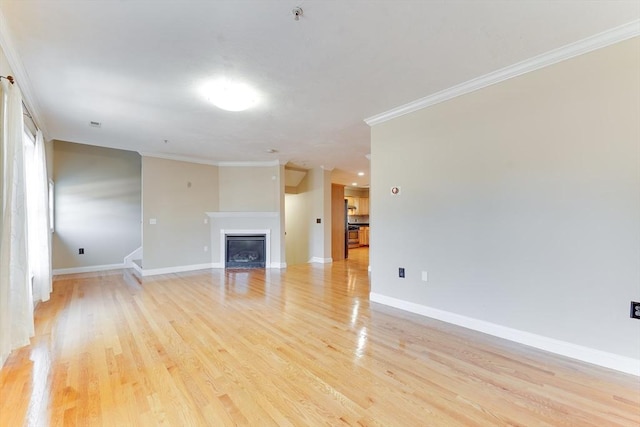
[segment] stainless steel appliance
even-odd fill
[[[347,233],[348,237],[348,246],[349,248],[358,247],[359,245],[359,230],[360,226],[356,225],[349,224],[348,227]]]

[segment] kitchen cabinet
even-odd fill
[[[369,227],[360,227],[359,232],[359,245],[362,246],[369,246]]]
[[[349,211],[349,215],[369,215],[369,198],[364,197],[348,196],[344,196],[347,201]]]
[[[346,201],[347,199],[348,214],[351,215],[357,215],[357,204],[356,199],[358,198],[351,196],[345,196]]]
[[[357,200],[357,214],[360,215],[369,215],[369,198],[363,197],[358,197]]]

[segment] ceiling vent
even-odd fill
[[[95,128],[99,128],[101,127],[101,123],[96,121],[90,121],[90,126]]]

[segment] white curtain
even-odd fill
[[[50,232],[48,206],[48,180],[45,150],[42,132],[37,129],[33,156],[30,160],[32,166],[26,169],[32,173],[26,178],[33,181],[29,189],[33,191],[33,197],[27,199],[32,203],[26,207],[30,212],[29,218],[33,220],[28,223],[29,243],[29,263],[31,272],[33,276],[33,297],[35,301],[48,301],[52,290],[52,278],[50,244],[51,236]]]
[[[1,226],[0,233],[0,362],[4,362],[9,353],[14,349],[29,344],[29,339],[34,333],[33,304],[32,290],[29,278],[25,192],[22,96],[18,87],[10,84],[4,79],[0,79],[2,90],[2,127],[0,145],[2,153],[2,202],[0,214]]]

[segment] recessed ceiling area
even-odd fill
[[[263,162],[276,160],[305,168],[322,167],[332,170],[332,181],[347,185],[369,186],[370,129],[364,119],[639,18],[638,1],[576,1],[572,0],[492,1],[306,1],[301,4],[281,0],[231,1],[95,1],[0,0],[1,35],[9,40],[24,69],[20,83],[30,108],[44,129],[47,138],[210,162]],[[255,93],[245,111],[228,111],[214,106],[202,92],[202,85],[218,76],[251,85]],[[297,17],[291,11],[299,5],[305,12]],[[100,130],[86,124],[93,121],[101,123]]]

